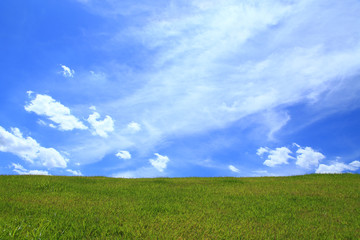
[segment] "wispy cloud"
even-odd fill
[[[240,171],[239,169],[232,165],[229,165],[228,167],[230,171],[237,173],[241,172]]]
[[[141,125],[138,123],[131,121],[133,122],[131,122],[127,125],[127,129],[133,133],[139,132],[141,129]]]
[[[29,104],[25,106],[25,110],[29,112],[33,112],[39,115],[45,116],[49,118],[53,122],[57,124],[57,129],[65,131],[76,129],[88,129],[81,121],[71,114],[70,109],[59,102],[55,100],[50,96],[47,95],[37,94],[35,98]]]
[[[331,14],[342,9],[325,11],[327,22],[313,27],[317,35],[306,34],[303,29],[313,25],[308,21],[316,21],[315,12],[321,7],[315,1],[297,2],[288,2],[280,1],[251,3],[247,2],[225,1],[216,4],[199,1],[190,1],[187,5],[174,0],[173,5],[165,7],[161,13],[153,9],[158,15],[152,19],[151,10],[145,24],[120,32],[140,43],[145,50],[152,50],[151,62],[146,62],[150,68],[142,76],[145,82],[144,86],[131,94],[110,103],[112,109],[122,109],[120,118],[137,119],[144,123],[142,136],[155,144],[160,140],[175,134],[193,134],[223,127],[246,117],[256,114],[259,120],[268,130],[268,137],[272,139],[275,133],[288,123],[291,117],[286,111],[286,107],[299,103],[320,103],[322,94],[334,91],[347,91],[349,90],[332,88],[343,81],[350,81],[360,68],[360,45],[354,43],[337,47],[327,40],[335,34],[323,28],[324,24],[339,30],[344,22],[354,26],[350,19],[342,18],[341,23],[334,22]],[[337,38],[340,42],[347,41],[348,32],[340,31]],[[356,34],[360,31],[352,26],[349,30]],[[304,36],[304,42],[299,41],[297,36]],[[106,2],[112,6],[118,3]],[[143,1],[139,5],[147,5]]]
[[[68,159],[62,156],[58,151],[53,148],[46,148],[41,146],[37,141],[30,137],[24,138],[22,134],[18,128],[12,128],[10,133],[4,129],[4,128],[0,126],[0,151],[4,152],[8,152],[14,154],[27,161],[35,165],[51,168],[57,168],[55,167],[64,168],[67,166]]]
[[[264,154],[269,152],[270,150],[270,149],[266,147],[267,148],[261,147],[259,148],[258,148],[256,153],[258,156],[262,156]]]
[[[68,67],[64,65],[60,65],[63,70],[62,73],[64,77],[70,77],[72,78],[74,76],[75,72],[73,69],[71,69]]]
[[[25,169],[22,165],[18,164],[12,163],[13,168],[15,168],[12,170],[20,175],[51,175],[47,172],[49,171],[37,170],[29,170]]]
[[[230,0],[214,3],[203,0],[160,2],[150,4],[145,1],[139,1],[135,4],[128,1],[106,1],[88,0],[83,2],[91,12],[98,13],[116,23],[115,15],[122,15],[135,24],[123,28],[112,28],[107,34],[110,40],[103,44],[104,49],[113,50],[114,46],[128,47],[136,53],[141,52],[141,60],[132,65],[129,60],[126,72],[130,69],[139,84],[128,88],[119,81],[117,75],[118,67],[109,68],[107,73],[101,76],[102,81],[114,82],[121,87],[109,87],[103,91],[105,96],[116,96],[102,105],[121,128],[112,131],[113,141],[101,142],[86,141],[79,149],[90,149],[97,152],[96,156],[100,158],[109,153],[131,146],[139,151],[155,152],[156,147],[169,139],[197,134],[225,128],[236,122],[249,118],[266,129],[265,138],[274,142],[277,133],[290,122],[293,117],[288,109],[292,106],[304,105],[316,114],[325,114],[343,110],[345,106],[352,106],[359,101],[358,92],[360,88],[356,77],[360,69],[360,21],[356,10],[360,9],[360,5],[357,1],[349,0],[348,5],[335,1],[247,1],[241,2]],[[309,147],[299,149],[295,156],[287,146],[275,149],[265,148],[258,150],[259,155],[267,155],[264,165],[272,167],[284,165],[295,159],[299,168],[315,168],[322,158],[321,154]],[[120,88],[125,89],[123,94],[118,94]],[[94,123],[100,117],[93,116]],[[105,86],[101,81],[98,87]]]
[[[80,172],[82,171],[76,170],[67,169],[65,170],[75,176],[82,176],[84,175]]]

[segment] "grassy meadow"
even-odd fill
[[[166,178],[144,179],[120,179],[100,177],[27,176],[0,176],[0,239],[360,239],[360,174],[342,174],[340,175],[311,175],[287,177],[239,178]]]

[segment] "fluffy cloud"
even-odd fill
[[[232,172],[238,173],[241,171],[239,169],[232,165],[230,165],[228,166],[229,170],[233,171]]]
[[[153,154],[157,156],[157,158],[155,159],[150,159],[149,161],[153,167],[157,169],[159,172],[163,172],[166,168],[167,166],[168,161],[169,163],[169,158],[167,156],[163,156],[157,153]]]
[[[18,164],[12,163],[13,168],[14,167],[13,171],[21,175],[50,175],[47,171],[39,170],[29,170],[25,169],[22,165]]]
[[[100,118],[100,114],[96,112],[95,112],[89,116],[87,120],[91,125],[94,131],[93,130],[93,135],[98,135],[105,138],[108,137],[108,133],[113,132],[114,130],[114,123],[113,119],[109,116],[106,116],[104,120],[98,120],[96,119]]]
[[[296,165],[302,168],[308,169],[312,169],[318,166],[320,161],[326,157],[322,153],[314,151],[311,147],[307,147],[303,148],[299,145],[293,142],[293,146],[299,148],[296,152],[296,158],[290,155],[292,151],[285,147],[277,148],[274,151],[268,148],[260,147],[257,151],[256,155],[262,156],[266,153],[268,153],[268,159],[263,164],[272,167],[282,164],[288,164],[288,159],[296,159]]]
[[[321,164],[319,166],[316,171],[316,173],[342,173],[347,171],[348,172],[352,172],[358,170],[360,167],[360,162],[358,161],[354,161],[349,164],[347,164],[339,162],[335,162],[329,165]]]
[[[64,131],[68,130],[79,129],[87,129],[87,127],[80,121],[73,115],[72,116],[69,108],[54,100],[51,96],[45,95],[37,94],[35,98],[29,104],[25,106],[25,110],[29,112],[33,112],[39,115],[42,115],[47,117],[52,121],[57,124],[57,128]]]
[[[326,157],[322,154],[322,153],[314,151],[311,147],[307,147],[303,148],[299,148],[296,152],[297,154],[297,158],[296,165],[297,165],[303,168],[310,169],[318,166],[320,161]]]
[[[73,77],[75,73],[75,71],[64,65],[59,65],[61,66],[63,70],[62,73],[64,77]]]
[[[123,159],[131,159],[131,154],[127,151],[119,151],[116,155],[118,158]]]
[[[50,168],[56,167],[65,168],[67,164],[68,159],[64,158],[60,153],[53,148],[45,148],[41,146],[37,141],[30,137],[24,138],[22,134],[18,128],[12,128],[10,132],[6,131],[3,127],[0,126],[0,151],[12,153],[29,162],[36,165],[39,165]]]
[[[66,169],[68,170],[65,170],[75,176],[82,176],[84,175],[80,172],[82,171],[76,170]]]
[[[360,161],[354,161],[348,164],[336,161],[329,165],[321,164],[318,163],[326,157],[323,154],[314,150],[310,147],[303,148],[299,145],[293,142],[293,146],[299,148],[296,152],[296,158],[290,155],[292,153],[289,149],[285,147],[277,148],[274,150],[267,148],[262,147],[257,150],[257,155],[261,156],[266,153],[268,153],[268,158],[263,164],[267,166],[272,167],[282,164],[288,164],[288,159],[296,159],[296,165],[304,169],[312,170],[316,169],[315,173],[341,173],[347,171],[357,171],[360,167]]]
[[[270,167],[274,167],[278,165],[284,164],[288,164],[288,159],[293,159],[295,158],[289,155],[292,153],[288,148],[284,147],[279,147],[281,148],[277,148],[274,150],[268,150],[268,159],[264,161],[264,163],[263,164]],[[260,148],[258,150],[259,154],[260,153],[265,151]]]

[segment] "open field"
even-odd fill
[[[22,176],[0,176],[0,239],[144,239],[355,239],[360,239],[360,175],[345,174],[343,175],[310,175],[289,177],[243,178],[167,178],[145,179],[118,179],[99,177]]]

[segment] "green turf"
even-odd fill
[[[0,176],[0,239],[172,239],[360,239],[360,174],[345,174],[343,175],[310,175],[290,177],[242,178],[168,178],[146,179],[118,179],[99,177],[22,176]]]

